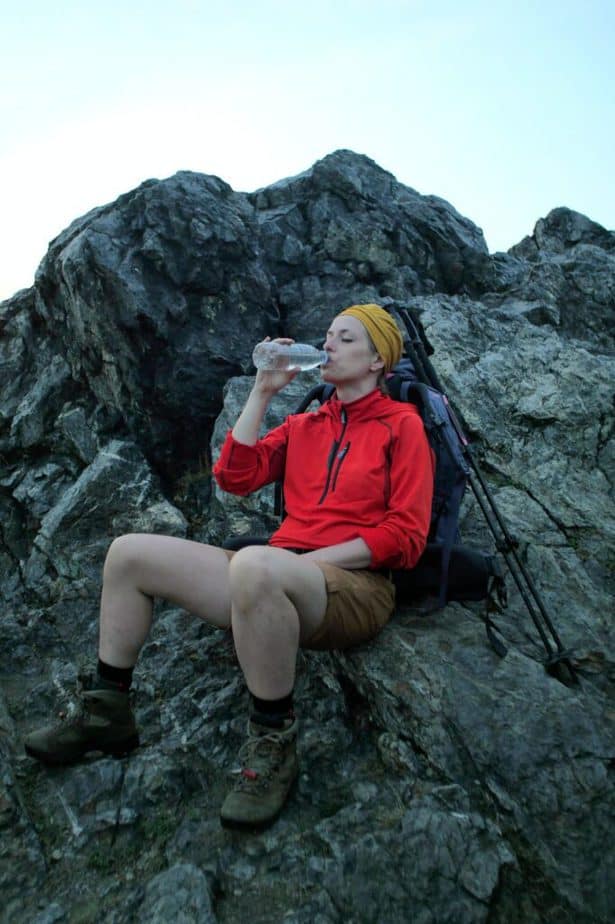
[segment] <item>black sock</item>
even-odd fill
[[[130,689],[134,667],[124,668],[120,668],[107,664],[100,659],[98,659],[97,675],[100,685],[104,688],[128,693]]]
[[[293,690],[287,696],[274,700],[265,700],[251,695],[253,707],[252,719],[259,724],[277,728],[283,728],[285,720],[294,719],[293,702]]]

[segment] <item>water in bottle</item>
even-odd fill
[[[266,371],[285,371],[289,369],[298,367],[302,371],[313,369],[327,362],[328,356],[324,350],[320,350],[310,345],[301,343],[283,344],[271,341],[259,343],[255,348],[252,357],[253,362],[256,368]]]

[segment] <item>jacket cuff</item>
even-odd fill
[[[238,464],[240,467],[242,462],[248,465],[254,461],[255,447],[238,442],[232,435],[232,430],[228,430],[227,434],[218,459],[218,464],[226,465],[232,456],[234,466]]]
[[[399,546],[394,537],[389,534],[386,530],[378,527],[366,528],[359,531],[359,536],[367,545],[371,553],[370,569],[377,569],[386,566],[395,567],[399,564],[400,554]]]

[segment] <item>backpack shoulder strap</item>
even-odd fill
[[[318,401],[321,405],[331,397],[335,390],[335,386],[327,383],[318,383],[308,391],[294,411],[295,415],[305,412],[314,401]]]

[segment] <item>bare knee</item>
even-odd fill
[[[131,571],[142,558],[142,549],[141,536],[137,534],[124,534],[114,539],[109,547],[105,560],[103,574],[103,580],[115,579]]]
[[[266,546],[248,546],[237,552],[230,561],[229,570],[229,583],[232,600],[241,609],[251,606],[263,599],[269,599],[278,587],[279,582],[275,565],[274,557]]]

